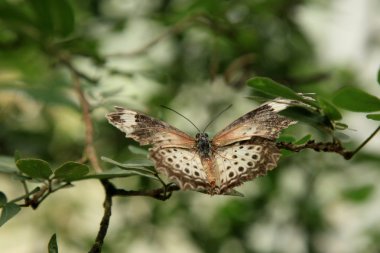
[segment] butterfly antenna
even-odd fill
[[[160,106],[162,107],[171,111],[172,111],[181,116],[189,122],[196,128],[199,133],[200,131],[200,129],[189,119],[185,116],[173,109],[163,105]]]
[[[229,105],[215,116],[206,126],[202,132],[204,133],[207,128],[222,114],[226,111],[232,107],[232,104]]]

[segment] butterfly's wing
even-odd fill
[[[174,127],[164,122],[139,112],[119,107],[115,107],[116,111],[106,115],[106,117],[110,123],[126,134],[126,137],[134,139],[142,145],[146,145],[150,144],[154,146],[165,147],[174,147],[193,148],[195,144],[195,139]]]
[[[273,141],[259,137],[253,137],[252,139],[235,143],[230,145],[218,148],[215,155],[216,163],[220,174],[219,183],[220,194],[228,193],[232,188],[242,184],[243,182],[251,180],[259,176],[265,175],[267,172],[275,167],[280,156],[280,152]]]
[[[207,178],[207,176],[202,166],[201,160],[198,154],[193,150],[175,147],[169,147],[165,148],[159,147],[154,147],[149,150],[150,152],[149,157],[154,161],[156,170],[164,174],[171,180],[175,182],[181,189],[186,190],[194,190],[204,192],[208,192],[211,186]]]
[[[281,130],[297,122],[278,114],[278,112],[285,109],[297,101],[282,99],[276,99],[262,105],[254,110],[244,115],[233,122],[224,129],[215,135],[212,141],[215,146],[222,146],[245,140],[249,140],[251,137],[256,136],[262,137],[273,140],[277,138]]]

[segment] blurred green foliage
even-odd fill
[[[327,70],[319,67],[312,45],[295,19],[298,9],[317,0],[292,1],[241,1],[189,0],[132,1],[70,0],[0,0],[0,176],[14,188],[22,188],[25,182],[34,189],[20,199],[9,199],[0,191],[1,226],[21,210],[16,202],[33,195],[37,190],[35,183],[49,185],[51,192],[86,179],[113,179],[125,189],[148,189],[159,185],[146,167],[145,149],[136,148],[135,143],[107,124],[104,115],[113,106],[119,104],[143,110],[155,116],[170,117],[160,111],[159,105],[175,105],[197,117],[195,121],[202,122],[202,113],[209,118],[227,104],[232,103],[243,106],[243,97],[286,97],[306,102],[311,107],[300,107],[286,112],[288,116],[296,118],[306,124],[289,129],[286,134],[295,144],[302,144],[310,139],[323,140],[339,139],[339,127],[344,129],[344,115],[333,105],[356,112],[376,112],[366,117],[379,122],[379,93],[374,95],[357,87],[355,74],[347,70]],[[149,199],[138,200],[126,199],[119,201],[132,210],[129,216],[118,216],[118,224],[106,241],[104,252],[122,252],[125,248],[142,242],[165,251],[164,243],[182,243],[192,252],[325,252],[334,239],[330,210],[332,205],[344,206],[346,202],[359,206],[368,206],[375,191],[380,155],[366,150],[350,163],[338,162],[336,155],[303,152],[298,155],[288,153],[279,166],[266,177],[247,183],[243,191],[246,197],[209,197],[193,192],[180,192],[164,203]],[[81,159],[85,145],[84,125],[72,76],[73,72],[80,77],[81,85],[90,104],[95,133],[95,144],[99,156],[111,157],[120,163],[104,157],[106,171],[97,174],[88,166],[75,162]],[[70,231],[50,217],[45,219],[51,223],[49,236],[56,232],[60,239],[78,252],[86,251],[93,240],[77,230]],[[378,242],[379,228],[374,226],[367,230],[367,242],[358,251],[373,252],[380,249]],[[55,234],[49,242],[49,252],[58,252]],[[316,100],[308,100],[298,93],[309,93]],[[359,145],[356,140],[346,144],[351,149]],[[57,185],[50,185],[53,178],[63,180]],[[113,213],[124,213],[123,209],[115,207]],[[327,184],[327,191],[337,192],[331,195],[323,191]],[[83,200],[87,197],[78,192],[78,198]],[[353,167],[358,172],[351,171],[346,167]],[[377,175],[368,178],[365,173]],[[14,157],[16,149],[21,155]]]

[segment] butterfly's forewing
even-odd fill
[[[195,143],[194,138],[164,122],[141,113],[119,107],[115,107],[117,111],[107,114],[106,116],[109,122],[116,127],[125,133],[127,138],[132,138],[137,141],[142,145],[146,145],[150,144],[154,146],[167,147],[174,147],[193,148]]]
[[[199,156],[197,152],[187,149],[173,147],[169,148],[154,147],[150,149],[150,158],[154,161],[156,170],[164,174],[171,180],[175,182],[181,189],[188,190],[194,190],[198,191],[207,192],[210,187],[210,185],[207,179],[207,176],[204,170]]]
[[[264,104],[261,106],[237,119],[220,132],[216,134],[212,141],[215,146],[222,146],[245,140],[249,140],[251,137],[256,136],[262,137],[273,140],[277,138],[281,130],[296,122],[278,114],[278,112],[288,107],[292,101],[284,99],[276,99]]]
[[[220,175],[220,194],[227,193],[233,188],[243,183],[243,182],[251,180],[259,176],[265,175],[267,172],[275,167],[280,156],[280,152],[273,141],[259,137],[253,137],[252,139],[235,143],[218,149],[216,155],[216,161]]]

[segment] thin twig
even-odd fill
[[[90,109],[89,105],[81,88],[79,76],[75,73],[72,74],[73,78],[74,86],[77,92],[80,102],[82,108],[82,112],[85,126],[85,144],[86,142],[85,152],[89,160],[91,165],[96,172],[98,173],[102,172],[102,169],[99,162],[94,145],[93,134],[93,127],[92,120],[90,116]]]
[[[166,200],[170,197],[172,192],[179,190],[178,186],[173,184],[165,185],[165,187],[157,189],[146,191],[129,191],[121,189],[116,188],[112,183],[107,180],[100,180],[105,190],[106,197],[103,205],[104,207],[104,213],[100,224],[100,228],[96,237],[95,242],[89,252],[90,253],[97,253],[101,252],[104,241],[109,225],[110,219],[112,212],[112,197],[117,196],[123,196],[127,197],[136,196],[145,196],[154,198],[162,201]]]
[[[366,140],[353,151],[352,150],[352,155],[351,157],[355,155],[357,153],[372,139],[377,133],[380,129],[380,125]]]
[[[68,182],[65,182],[67,183],[61,185],[56,188],[52,189],[51,186],[51,185],[52,182],[50,180],[48,185],[46,185],[46,188],[41,188],[40,192],[43,194],[36,194],[31,201],[30,204],[33,209],[35,209],[51,194],[66,187],[72,185]]]
[[[86,145],[85,150],[85,155],[88,159],[91,165],[98,174],[103,171],[100,165],[94,144],[93,135],[93,125],[92,120],[90,116],[90,108],[85,96],[80,86],[80,82],[79,77],[77,73],[73,72],[73,80],[76,91],[77,91],[80,102],[82,108],[82,112],[85,126],[85,141]],[[104,213],[101,221],[99,230],[94,243],[89,252],[92,253],[97,253],[101,252],[105,237],[107,233],[109,225],[111,215],[112,203],[112,191],[115,187],[107,180],[100,180],[105,190]]]
[[[91,83],[97,83],[98,81],[97,79],[93,78],[82,72],[75,67],[73,65],[70,60],[66,59],[66,57],[60,57],[59,60],[60,63],[68,68],[72,73],[81,78]]]
[[[107,233],[112,212],[112,192],[115,188],[112,183],[111,183],[107,180],[101,180],[101,182],[105,190],[105,197],[106,195],[103,205],[104,209],[104,213],[100,224],[100,228],[96,237],[95,242],[92,247],[89,251],[89,253],[97,253],[101,252],[105,237]]]

